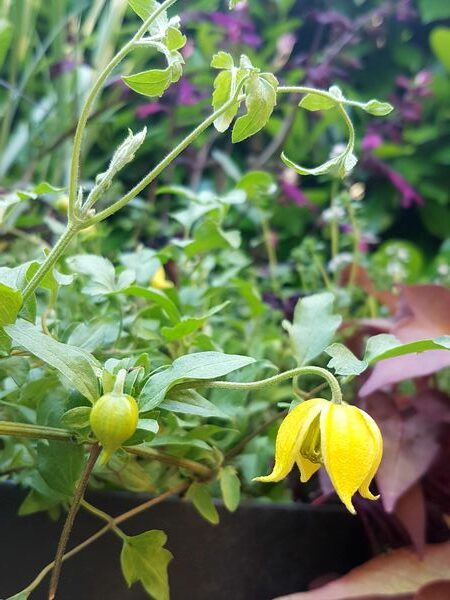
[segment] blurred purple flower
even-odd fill
[[[227,37],[231,44],[243,43],[254,48],[258,48],[262,43],[262,38],[257,34],[255,26],[249,18],[246,11],[240,10],[232,14],[228,14],[217,11],[209,13],[204,13],[204,16],[216,25],[225,30]]]
[[[383,142],[382,136],[374,131],[369,129],[362,140],[361,147],[363,151],[369,151],[375,149],[380,146]]]
[[[190,83],[189,79],[185,77],[182,77],[176,88],[177,101],[176,99],[177,104],[186,105],[193,105],[197,103],[201,98],[199,93],[196,87]]]
[[[50,75],[52,79],[56,78],[60,76],[73,70],[76,66],[76,62],[68,58],[66,58],[54,64],[50,67]]]
[[[406,22],[414,19],[417,17],[417,13],[412,4],[411,0],[398,0],[396,11],[396,16],[398,21],[402,22]]]
[[[424,198],[412,187],[413,186],[396,171],[385,165],[384,171],[387,177],[394,186],[400,193],[402,198],[401,201],[401,206],[404,208],[410,208],[413,204],[424,205]]]
[[[322,25],[329,25],[340,29],[344,31],[350,31],[354,28],[351,20],[343,14],[333,10],[326,10],[324,11],[314,10],[309,14],[316,22]]]
[[[316,210],[316,206],[312,203],[298,186],[285,180],[281,180],[280,183],[281,188],[285,196],[299,206],[303,207],[307,207]]]
[[[139,106],[135,109],[135,114],[138,119],[144,119],[160,112],[165,112],[167,109],[160,103],[147,103]]]

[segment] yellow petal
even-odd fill
[[[321,414],[320,426],[321,430],[321,449],[323,462],[338,495],[349,511],[355,514],[355,510],[351,501],[352,497],[358,489],[362,487],[371,473],[379,453],[379,448],[361,412],[357,407],[342,404],[338,405],[330,403],[324,409]]]
[[[265,482],[274,482],[279,481],[288,475],[299,455],[299,451],[305,435],[309,427],[327,401],[319,398],[305,401],[293,409],[285,418],[281,424],[277,434],[275,449],[275,464],[272,473],[266,476],[259,477],[255,478],[256,481]]]
[[[365,498],[372,500],[377,500],[380,495],[374,495],[369,491],[369,486],[374,476],[377,471],[381,461],[383,450],[383,442],[380,430],[377,424],[371,416],[361,409],[360,412],[373,438],[373,442],[377,450],[376,454],[373,457],[372,467],[366,477],[359,489],[359,493]]]
[[[300,479],[303,483],[308,481],[314,473],[318,471],[321,465],[320,463],[314,463],[304,457],[300,454],[296,460],[300,473]]]

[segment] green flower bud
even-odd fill
[[[123,443],[135,433],[137,427],[139,415],[139,410],[136,400],[131,396],[121,393],[110,392],[104,395],[99,398],[94,405],[90,414],[90,423],[92,431],[102,446],[103,450],[100,460],[101,465],[107,463],[110,459],[112,455]]]

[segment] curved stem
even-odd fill
[[[39,285],[43,279],[57,262],[79,230],[79,226],[73,224],[69,224],[64,232],[31,279],[25,287],[22,294],[24,304]]]
[[[48,600],[54,600],[58,585],[62,564],[64,557],[65,551],[75,518],[89,481],[90,476],[100,453],[100,446],[96,444],[91,448],[89,457],[80,480],[77,485],[73,499],[60,537],[54,562],[49,589]]]
[[[303,375],[315,375],[321,377],[326,380],[331,390],[332,398],[332,402],[339,404],[343,402],[340,386],[336,378],[328,371],[320,367],[308,366],[298,367],[262,380],[254,382],[213,381],[203,384],[208,387],[226,389],[248,390],[261,389],[273,386],[285,380],[294,378]]]
[[[168,165],[202,133],[213,124],[216,119],[229,109],[229,107],[236,103],[236,100],[241,101],[240,92],[247,78],[244,78],[240,83],[240,85],[235,96],[229,100],[219,109],[214,112],[197,127],[185,138],[137,184],[124,196],[110,206],[88,219],[84,223],[84,227],[89,226],[105,219],[121,209],[145,188],[159,175],[166,169]]]
[[[136,43],[142,38],[148,29],[149,25],[163,12],[172,6],[177,0],[166,0],[147,18],[134,36],[111,60],[99,75],[91,89],[86,99],[82,109],[75,133],[70,171],[69,188],[69,220],[73,219],[75,203],[77,195],[81,148],[83,133],[87,123],[92,106],[103,85],[110,74],[114,69],[133,48]]]

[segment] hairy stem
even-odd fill
[[[342,403],[342,393],[337,379],[328,371],[320,367],[308,366],[295,368],[259,381],[253,382],[214,381],[203,384],[207,387],[226,389],[251,390],[260,389],[273,386],[285,380],[290,379],[304,375],[315,375],[325,379],[331,390],[333,402],[338,404]]]
[[[65,551],[75,518],[89,481],[90,476],[100,453],[100,446],[96,444],[91,447],[88,460],[80,480],[77,485],[73,499],[60,537],[54,562],[50,583],[48,596],[48,600],[54,600],[58,586],[61,569]]]
[[[97,96],[102,88],[107,78],[114,69],[125,57],[133,48],[138,41],[144,36],[147,31],[150,24],[162,13],[175,3],[178,0],[166,0],[147,18],[134,36],[111,60],[98,77],[91,89],[87,97],[81,112],[75,133],[70,170],[69,189],[69,220],[74,218],[74,210],[77,193],[80,163],[81,147],[83,134],[93,105]]]

